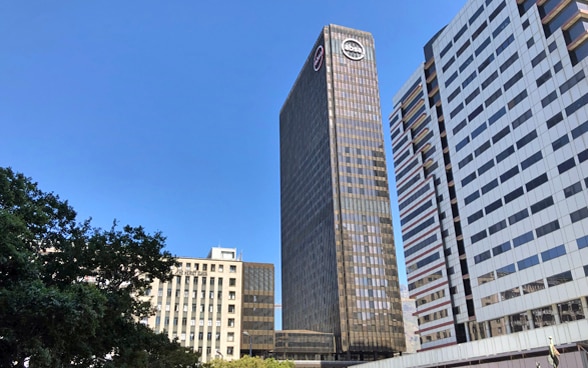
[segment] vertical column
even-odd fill
[[[484,321],[483,324],[483,326],[485,330],[485,334],[486,338],[492,337],[491,329],[490,328],[489,321]]]
[[[552,307],[552,311],[555,317],[555,324],[561,324],[560,313],[558,312],[560,312],[557,304],[552,304],[551,307]]]
[[[531,310],[529,310],[525,313],[527,314],[528,325],[528,329],[532,330],[535,328],[534,325],[534,317]]]
[[[580,298],[583,312],[585,318],[588,318],[588,297],[582,297]]]

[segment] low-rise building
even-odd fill
[[[149,294],[156,313],[143,321],[157,332],[166,332],[171,339],[177,338],[181,345],[192,348],[202,354],[202,363],[217,358],[231,360],[240,358],[243,354],[263,355],[273,349],[274,317],[274,268],[273,264],[243,262],[238,258],[236,249],[213,247],[207,258],[178,258],[179,266],[172,269],[173,278],[169,281],[153,280]]]

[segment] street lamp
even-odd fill
[[[249,356],[252,357],[252,337],[247,331],[243,331],[243,335],[248,336],[249,338]]]

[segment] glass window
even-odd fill
[[[541,258],[543,262],[549,261],[550,260],[561,256],[566,254],[566,250],[564,245],[563,244],[556,247],[550,249],[541,253]]]
[[[539,259],[537,255],[534,255],[517,262],[517,264],[519,271],[520,271],[533,266],[539,264]]]
[[[547,283],[548,287],[552,287],[555,286],[572,281],[573,280],[572,276],[571,271],[568,271],[548,277],[547,278]]]
[[[533,240],[534,238],[533,233],[534,232],[530,231],[517,237],[512,240],[513,242],[513,246],[516,247],[520,246]]]
[[[500,278],[511,274],[516,272],[516,269],[514,263],[509,265],[508,265],[497,270],[497,277]]]
[[[504,243],[497,246],[492,249],[493,255],[496,256],[505,252],[511,249],[510,242],[511,241],[508,241]]]

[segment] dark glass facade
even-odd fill
[[[312,49],[280,113],[282,269],[283,328],[287,330],[310,330],[334,334],[337,352],[349,359],[376,359],[405,349],[397,267],[393,235],[373,38],[371,34],[330,24],[324,28]]]
[[[249,354],[249,347],[254,356],[267,356],[274,346],[274,265],[263,263],[243,263],[243,281],[242,322],[242,334],[241,356]]]
[[[334,360],[335,350],[335,342],[333,334],[329,333],[321,333],[309,331],[276,331],[275,336],[275,341],[274,358],[281,360]]]

